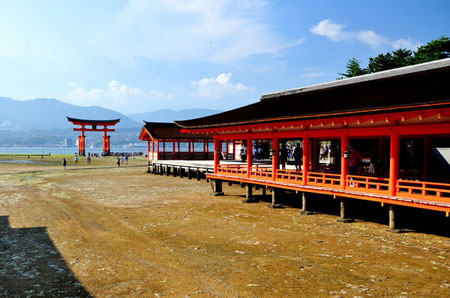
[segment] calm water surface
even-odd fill
[[[0,147],[0,154],[49,154],[53,155],[68,154],[74,154],[78,152],[78,147]],[[144,147],[132,147],[128,148],[118,147],[114,147],[110,150],[113,152],[122,152],[126,153],[139,152],[146,154],[148,148]],[[94,153],[101,154],[102,152],[102,148],[86,148],[86,154],[90,153]]]

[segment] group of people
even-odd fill
[[[128,166],[128,161],[129,157],[128,154],[121,154],[121,156],[117,157],[117,162],[116,162],[118,167],[119,167],[125,162]]]
[[[300,143],[298,142],[295,147],[291,148],[287,148],[285,144],[283,144],[279,152],[279,160],[282,169],[286,169],[286,165],[289,159],[287,158],[294,159],[294,163],[296,170],[301,169],[301,165],[303,156],[303,150]],[[259,146],[252,146],[252,155],[254,159],[260,160],[263,155],[263,149]],[[246,163],[247,157],[247,148],[246,144],[242,144],[240,151],[240,156],[242,161]]]
[[[293,157],[294,161],[294,164],[297,171],[302,168],[301,167],[303,155],[303,148],[301,147],[299,141],[294,148],[291,147],[287,149],[285,144],[283,144],[279,154],[281,167],[282,169],[286,169],[286,165],[288,160],[288,157],[292,159]]]
[[[77,165],[79,164],[79,155],[76,153],[75,152],[74,159],[74,164]],[[67,166],[67,161],[65,157],[64,156],[62,163],[65,170]],[[86,160],[87,164],[91,164],[92,158],[91,160],[91,155],[89,154]]]
[[[259,146],[252,146],[252,155],[253,159],[260,160],[262,159],[263,153],[263,149]],[[240,152],[241,161],[246,162],[247,158],[247,152],[248,154],[247,147],[244,143],[241,147]]]

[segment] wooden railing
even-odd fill
[[[423,199],[431,199],[436,201],[440,201],[450,203],[450,184],[429,182],[415,181],[402,180],[398,180],[396,185],[397,189],[397,196],[402,197],[407,197]]]
[[[341,175],[339,174],[324,173],[314,172],[309,172],[307,178],[307,184],[309,185],[313,185],[329,187],[340,187],[340,179]]]
[[[289,182],[295,182],[299,183],[302,182],[302,173],[301,171],[291,170],[277,170],[276,175],[276,180],[286,181]]]
[[[374,193],[379,193],[385,195],[389,193],[389,178],[370,177],[364,176],[348,175],[346,181],[346,188]]]
[[[218,173],[225,174],[233,176],[246,176],[247,174],[247,166],[245,165],[223,165],[219,164],[218,167]]]
[[[401,197],[436,201],[450,203],[450,183],[440,183],[404,180],[399,179],[396,185],[396,196]],[[389,195],[389,183],[390,179],[386,178],[359,176],[353,175],[348,175],[345,184],[346,190],[355,190],[364,193],[373,193],[383,195]],[[310,172],[307,175],[307,181],[306,185],[319,186],[331,188],[341,188],[341,174]],[[237,177],[248,178],[247,166],[244,164],[219,164],[217,172],[221,174]],[[303,176],[301,171],[276,169],[275,182],[287,182],[295,184],[303,184]],[[273,173],[271,167],[253,165],[250,171],[250,178],[273,181]]]
[[[273,175],[272,174],[272,168],[268,167],[253,166],[251,169],[250,176],[253,178],[263,179],[272,180]]]

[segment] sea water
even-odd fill
[[[47,154],[56,155],[67,155],[74,154],[78,152],[78,147],[0,147],[0,154],[40,154],[49,155]],[[110,152],[127,153],[141,152],[145,155],[147,151],[147,147],[126,147],[128,148],[120,147],[113,147]],[[96,153],[101,155],[103,148],[86,148],[86,154],[90,153],[92,154]]]

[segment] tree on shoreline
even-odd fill
[[[362,68],[360,62],[355,57],[348,60],[345,73],[340,73],[338,74],[347,78],[397,68],[431,61],[448,58],[450,57],[450,38],[443,36],[440,38],[429,42],[425,45],[421,46],[415,51],[404,49],[398,49],[394,51],[380,54],[378,56],[369,58],[368,68]]]

